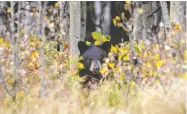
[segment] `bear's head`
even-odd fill
[[[82,62],[84,66],[84,70],[83,68],[79,73],[80,76],[89,75],[99,80],[102,78],[102,77],[99,72],[100,69],[103,62],[104,62],[103,59],[107,56],[109,52],[111,47],[111,43],[109,42],[105,42],[101,45],[95,46],[96,45],[92,46],[87,46],[84,41],[79,41],[78,44],[78,48],[80,52],[80,56],[84,57],[82,58],[84,59],[80,62]]]

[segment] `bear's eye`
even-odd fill
[[[99,59],[102,64],[104,62],[103,58],[101,58]]]
[[[91,64],[92,60],[92,58],[88,58],[88,63]]]

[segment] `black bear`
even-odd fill
[[[84,66],[84,69],[80,69],[79,71],[79,75],[80,77],[87,76],[86,80],[82,83],[85,84],[89,83],[87,82],[92,82],[94,80],[97,82],[102,79],[102,76],[99,71],[103,62],[104,62],[103,59],[107,56],[109,52],[111,47],[111,43],[109,42],[105,42],[101,45],[95,46],[96,45],[92,46],[87,46],[85,42],[81,41],[79,41],[78,44],[78,48],[80,52],[80,55],[78,55],[83,57],[83,60],[79,61],[82,62]]]

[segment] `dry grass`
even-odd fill
[[[47,96],[42,98],[38,98],[34,96],[34,90],[33,88],[33,95],[27,96],[22,100],[18,98],[15,102],[11,102],[11,98],[9,96],[1,102],[0,109],[0,114],[59,114],[104,114],[102,113],[109,114],[184,114],[186,111],[185,104],[185,100],[186,92],[185,85],[186,83],[184,79],[175,79],[170,87],[166,87],[167,93],[164,92],[162,86],[153,87],[149,87],[139,88],[126,98],[123,90],[119,89],[115,89],[116,87],[114,81],[108,81],[104,82],[94,90],[89,90],[81,88],[79,84],[76,80],[73,80],[71,84],[66,84],[59,81],[55,81],[56,88],[50,90],[50,94]],[[37,87],[35,89],[39,89]]]

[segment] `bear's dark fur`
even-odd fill
[[[99,72],[100,69],[103,62],[103,59],[107,56],[109,52],[111,47],[111,43],[109,42],[105,42],[101,45],[97,46],[93,45],[95,46],[87,46],[84,41],[79,41],[78,44],[78,48],[80,52],[80,55],[78,55],[83,57],[83,60],[79,62],[82,62],[84,66],[84,69],[80,69],[79,71],[79,75],[80,77],[87,76],[86,80],[85,80],[84,84],[86,84],[90,81],[92,82],[94,80],[98,82],[98,81],[102,79],[102,75]]]

